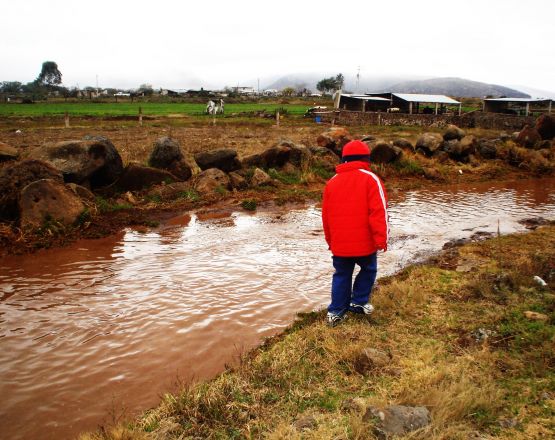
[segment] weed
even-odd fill
[[[401,175],[421,175],[424,171],[421,165],[416,161],[412,159],[406,158],[402,158],[392,164],[393,168],[397,170]]]
[[[214,190],[214,192],[222,196],[226,195],[228,192],[228,190],[222,185],[218,185]]]
[[[270,168],[268,171],[268,175],[273,178],[283,183],[291,185],[300,183],[300,172],[290,173],[286,173],[278,171],[274,168]]]
[[[256,200],[252,199],[246,199],[241,202],[241,207],[242,205],[243,209],[250,211],[255,211],[257,207],[257,203]]]
[[[193,189],[187,189],[187,190],[179,192],[177,196],[179,198],[183,198],[188,200],[192,202],[196,202],[200,200],[201,198],[200,194],[195,190]]]

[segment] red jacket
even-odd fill
[[[326,241],[334,256],[350,257],[371,255],[379,249],[386,250],[389,230],[387,208],[387,197],[384,186],[379,178],[369,170],[369,164],[362,161],[355,161],[337,165],[336,170],[337,174],[327,182],[324,192],[322,211],[322,218]]]

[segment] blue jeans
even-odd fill
[[[328,312],[339,315],[346,313],[352,303],[359,305],[364,305],[369,302],[373,285],[375,281],[377,272],[377,255],[374,253],[368,256],[356,257],[341,257],[333,256],[333,265],[335,269],[332,279],[331,303],[328,308]],[[360,266],[360,271],[356,276],[353,285],[352,278],[355,265]]]

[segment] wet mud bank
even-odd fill
[[[117,234],[97,240],[80,240],[65,248],[42,251],[33,255],[0,258],[0,343],[1,381],[5,397],[1,405],[3,431],[11,438],[58,438],[71,436],[105,422],[113,408],[110,402],[116,402],[118,416],[125,407],[129,416],[157,403],[161,393],[175,388],[175,383],[209,379],[266,338],[279,333],[294,320],[297,312],[324,308],[328,301],[331,261],[322,234],[318,204],[294,207],[275,207],[252,213],[225,208],[216,214],[207,212],[185,213],[166,219],[157,227],[124,229]],[[390,212],[392,235],[391,249],[380,257],[380,277],[390,275],[441,250],[446,242],[484,232],[505,234],[526,230],[518,221],[535,216],[555,220],[555,179],[540,179],[497,184],[470,184],[391,194]]]

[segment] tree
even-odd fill
[[[0,91],[7,94],[16,94],[20,92],[21,92],[22,87],[22,83],[17,81],[5,81],[1,83],[0,84]]]
[[[325,78],[318,82],[316,87],[320,91],[324,93],[328,93],[333,92],[342,88],[344,84],[344,76],[340,73],[334,77]]]
[[[295,93],[295,89],[292,87],[287,87],[282,90],[282,95],[285,96],[291,96]]]
[[[138,89],[137,91],[139,94],[143,94],[145,96],[149,96],[153,94],[154,90],[153,91],[153,86],[150,84],[141,84]]]
[[[58,68],[58,66],[54,61],[50,61],[43,62],[41,71],[35,82],[40,85],[45,86],[50,86],[57,85],[61,84],[62,80],[62,75]]]

